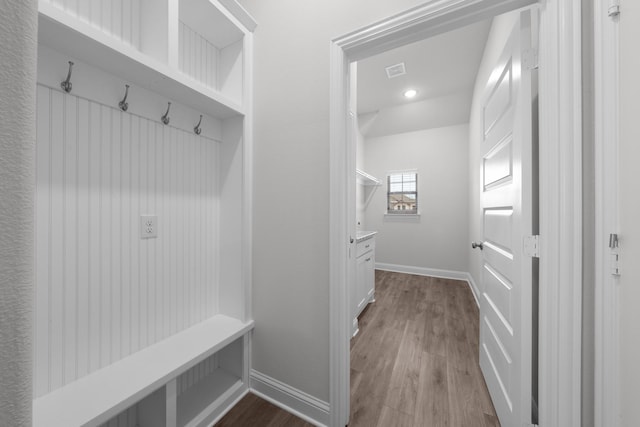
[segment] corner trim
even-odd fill
[[[595,0],[593,5],[594,9],[594,65],[595,191],[595,283],[594,342],[595,346],[594,369],[594,424],[618,427],[622,424],[620,409],[620,387],[621,375],[620,371],[619,278],[611,275],[608,267],[611,250],[606,239],[610,233],[616,233],[620,231],[619,214],[618,165],[619,151],[619,100],[620,96],[619,77],[619,17],[610,18],[608,14],[609,2],[605,0]]]
[[[325,427],[328,425],[330,409],[329,404],[306,393],[252,369],[250,375],[250,390],[251,392],[288,412],[318,427]]]

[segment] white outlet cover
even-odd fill
[[[140,215],[140,228],[141,238],[144,239],[153,238],[157,238],[158,224],[158,220],[156,215]]]

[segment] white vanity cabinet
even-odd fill
[[[351,295],[352,299],[353,327],[353,336],[358,332],[358,317],[368,303],[374,301],[375,287],[375,232],[360,232],[357,238],[356,251],[356,274],[354,286],[352,286]]]

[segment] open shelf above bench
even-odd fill
[[[106,421],[166,384],[166,383],[249,332],[253,327],[253,321],[245,323],[223,315],[217,315],[212,318],[194,326],[65,386],[34,401],[34,426],[61,427],[95,425]],[[217,375],[225,380],[223,385],[227,387],[235,382],[228,372]]]
[[[81,58],[89,64],[118,76],[134,84],[163,95],[182,104],[190,106],[214,117],[223,119],[245,113],[241,103],[242,83],[241,65],[233,70],[234,89],[228,92],[233,94],[235,98],[225,95],[224,91],[216,90],[205,82],[199,81],[180,71],[177,66],[172,66],[165,58],[142,51],[130,44],[111,36],[93,25],[69,14],[53,4],[41,1],[39,5],[39,42],[71,57]],[[241,55],[242,47],[235,48],[236,55]],[[241,37],[237,43],[242,43]]]

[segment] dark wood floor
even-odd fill
[[[359,319],[360,332],[351,342],[351,407],[350,426],[395,426],[399,427],[448,426],[499,426],[498,421],[478,364],[479,312],[467,282],[381,271],[376,271],[376,303],[370,305]]]
[[[388,272],[376,270],[376,303],[370,305],[359,318],[359,333],[351,342],[351,404],[350,427],[410,427],[441,426],[466,427],[499,426],[496,415],[478,365],[479,314],[473,296],[466,282]],[[311,425],[250,394],[228,413],[216,426],[309,426]]]
[[[249,393],[220,420],[215,426],[218,427],[312,427],[314,426],[268,402],[258,397],[253,394]]]

